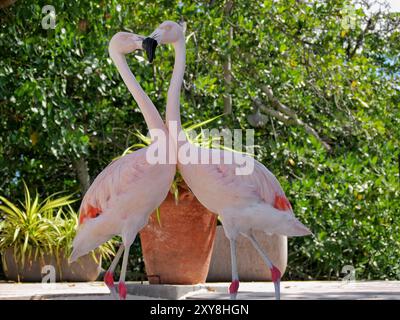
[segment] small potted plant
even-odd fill
[[[111,241],[103,245],[98,249],[69,265],[68,259],[77,227],[77,215],[70,205],[74,202],[71,195],[59,197],[58,194],[54,194],[41,201],[38,194],[32,199],[28,188],[24,181],[24,188],[25,200],[17,205],[0,195],[0,251],[3,269],[5,276],[8,280],[17,281],[36,282],[42,280],[43,273],[51,271],[48,266],[54,270],[56,281],[95,281],[100,273],[101,261],[102,257],[108,258],[114,253],[113,242]]]

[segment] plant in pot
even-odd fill
[[[151,284],[189,284],[204,283],[207,277],[212,251],[215,235],[217,220],[217,215],[210,212],[197,200],[185,183],[178,172],[177,172],[169,194],[162,204],[150,217],[148,225],[140,233],[141,245],[147,278]],[[205,137],[201,134],[195,136],[188,134],[221,116],[219,116],[194,125],[187,123],[183,125],[184,129],[192,143],[196,143],[203,146],[212,146],[213,137]],[[135,149],[149,146],[151,139],[137,131],[136,135],[140,141],[124,151],[123,156]]]
[[[15,204],[3,196],[0,196],[0,252],[2,259],[3,270],[6,278],[13,281],[21,281],[34,282],[42,280],[42,270],[47,273],[52,269],[42,269],[47,266],[54,268],[56,281],[93,281],[97,279],[100,271],[102,258],[109,259],[114,252],[114,240],[110,241],[91,253],[82,257],[73,263],[69,264],[68,260],[72,247],[72,243],[78,223],[76,213],[70,205],[77,200],[72,200],[72,195],[60,196],[58,192],[40,201],[38,193],[32,199],[29,190],[24,181],[24,202],[19,201],[19,204]]]

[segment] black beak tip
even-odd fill
[[[143,40],[142,45],[143,48],[146,52],[149,62],[152,63],[154,59],[155,55],[155,51],[158,44],[158,42],[154,39],[150,37],[148,37]]]

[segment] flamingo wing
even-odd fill
[[[133,153],[124,156],[110,163],[96,178],[93,182],[85,195],[81,204],[79,220],[82,224],[86,218],[94,218],[103,213],[110,214],[116,214],[122,216],[126,216],[134,207],[136,211],[140,211],[153,210],[163,199],[166,195],[173,177],[173,170],[166,170],[166,165],[150,164],[146,159],[146,147]]]
[[[243,155],[240,161],[225,161],[233,155],[225,152],[220,157],[219,164],[180,165],[179,169],[186,182],[201,203],[211,211],[221,215],[226,235],[234,236],[240,233],[246,234],[250,229],[261,230],[270,234],[278,234],[290,236],[300,236],[310,234],[310,230],[295,217],[291,206],[284,193],[283,189],[274,175],[264,166],[253,158]],[[237,174],[239,169],[243,169],[243,162],[248,164],[248,174]],[[220,150],[210,150],[205,151],[209,155]]]
[[[214,159],[220,158],[219,164],[202,164],[195,166],[196,174],[191,176],[201,180],[202,183],[188,182],[189,187],[194,186],[195,189],[203,188],[203,190],[194,190],[195,194],[199,194],[200,202],[203,195],[213,196],[204,189],[215,190],[216,197],[215,201],[222,202],[230,202],[234,205],[240,205],[244,200],[247,204],[249,200],[258,202],[259,201],[269,204],[277,209],[292,212],[292,209],[279,182],[273,174],[261,163],[249,156],[237,153],[212,149],[199,148],[201,153],[208,153],[210,160],[214,155]],[[248,174],[237,174],[244,166],[239,164],[247,164],[249,169]],[[230,164],[226,159],[239,159],[240,161],[233,160]],[[221,198],[221,192],[225,194]],[[206,198],[203,202],[207,202]]]

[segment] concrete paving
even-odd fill
[[[283,281],[281,285],[281,299],[286,300],[296,299],[307,300],[345,299],[349,300],[372,299],[400,299],[400,281],[359,281],[350,283],[339,281]],[[114,299],[109,290],[102,282],[41,284],[41,283],[19,283],[0,282],[0,299],[61,300],[105,300]],[[229,283],[210,283],[186,286],[178,285],[149,285],[148,283],[128,282],[128,300],[169,299],[208,299],[212,300],[229,299],[228,289]],[[241,300],[256,299],[274,300],[273,284],[269,282],[241,282],[237,298]]]
[[[281,299],[284,300],[349,300],[375,300],[400,299],[400,281],[370,281],[364,282],[360,281],[347,283],[348,282],[336,281],[285,281],[281,283]],[[237,299],[244,300],[274,300],[274,287],[272,283],[264,282],[260,282],[248,283],[241,283]],[[198,293],[186,298],[189,299],[229,299],[229,295],[226,291],[222,293],[219,289],[214,292]],[[222,284],[217,285],[222,286]]]
[[[102,296],[108,296],[110,293],[109,289],[101,282],[75,283],[56,283],[52,284],[46,283],[22,283],[0,282],[0,300],[9,299],[28,299],[32,300],[41,299],[63,297],[74,297],[85,296],[89,297]]]

